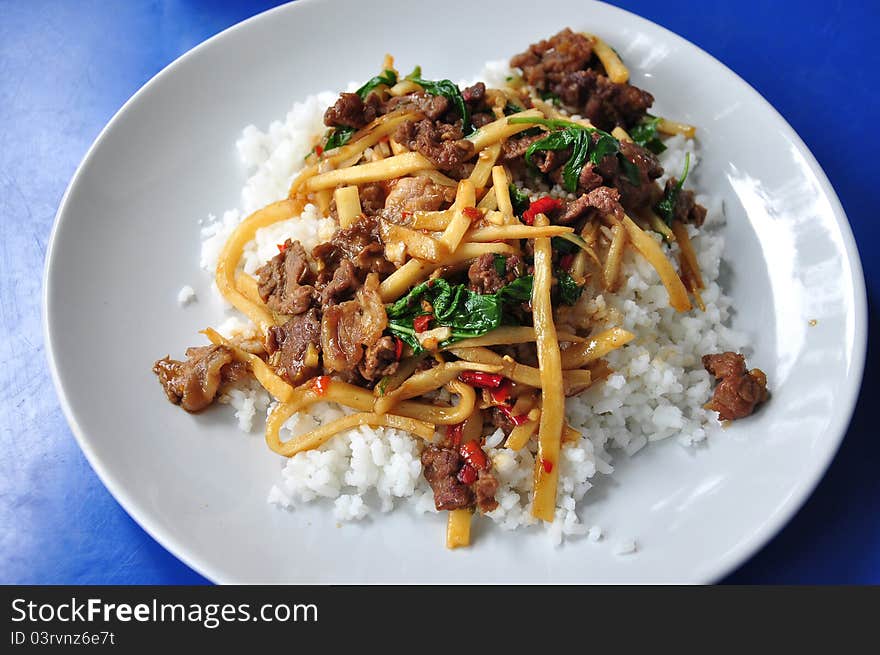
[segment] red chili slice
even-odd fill
[[[512,408],[508,405],[500,405],[496,407],[511,423],[513,423],[516,427],[525,423],[529,420],[527,414],[513,415]]]
[[[314,379],[311,386],[318,396],[324,396],[328,390],[332,379],[328,376],[324,375],[323,376],[319,376]]]
[[[277,244],[277,247],[279,251],[279,253],[284,253],[287,249],[288,247],[286,242],[282,244]]]
[[[457,447],[460,445],[462,436],[463,423],[458,423],[460,424],[448,425],[446,431],[446,438],[453,446]]]
[[[318,157],[322,155],[324,150],[323,150],[322,146],[316,144],[315,148],[315,152]]]
[[[545,459],[542,459],[542,466],[544,470],[548,474],[552,472],[553,468],[553,462],[549,460]]]
[[[477,371],[463,371],[459,376],[460,380],[465,383],[479,388],[492,389],[496,389],[500,387],[504,381],[504,377],[500,375]]]
[[[403,349],[403,341],[399,337],[395,337],[395,357],[398,362],[401,358]]]
[[[424,332],[428,329],[433,316],[429,314],[414,317],[413,322],[413,327],[415,332],[419,333]]]
[[[473,221],[481,219],[483,215],[482,211],[475,207],[465,207],[462,211],[463,215]]]
[[[457,475],[457,480],[463,484],[469,485],[474,483],[478,477],[476,469],[469,464],[465,464],[459,471]]]
[[[506,403],[510,396],[512,391],[512,381],[507,380],[497,389],[490,391],[490,395],[494,403],[498,405],[502,405]]]
[[[560,258],[560,267],[566,270],[569,270],[571,266],[574,259],[574,254],[566,254]]]
[[[485,454],[477,441],[471,441],[461,445],[460,450],[460,454],[464,460],[474,468],[478,470],[484,470],[488,468],[488,462]]]
[[[529,225],[533,225],[535,216],[540,213],[547,213],[553,210],[558,209],[562,206],[562,201],[558,199],[546,196],[531,203],[528,209],[523,212],[523,222]]]

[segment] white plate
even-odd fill
[[[58,213],[48,253],[45,286],[45,332],[53,375],[66,416],[92,466],[121,504],[157,540],[199,572],[219,582],[699,582],[716,580],[749,557],[784,525],[819,481],[846,430],[861,379],[866,341],[866,300],[860,263],[846,217],[822,170],[792,129],[753,89],[706,53],[664,29],[621,10],[580,0],[553,0],[524,19],[503,2],[468,3],[467,10],[435,12],[420,3],[299,1],[248,20],[199,46],[162,71],[124,106],[95,142],[71,182]],[[174,302],[178,288],[192,283],[203,300],[209,297],[209,280],[198,270],[199,218],[238,204],[244,174],[232,145],[244,125],[282,118],[295,98],[371,77],[386,50],[405,68],[419,62],[430,77],[459,79],[476,75],[485,60],[507,57],[566,25],[602,34],[633,68],[633,83],[654,92],[657,112],[698,125],[703,155],[698,177],[703,190],[723,196],[727,214],[728,288],[736,303],[735,327],[753,335],[754,359],[768,374],[774,397],[766,409],[712,437],[709,447],[688,451],[671,442],[652,445],[630,461],[621,455],[616,475],[586,495],[585,520],[604,526],[610,535],[605,543],[574,542],[554,550],[542,534],[509,533],[480,522],[475,547],[451,552],[442,547],[443,516],[418,516],[403,510],[363,524],[338,527],[326,505],[290,513],[268,506],[265,497],[281,466],[259,437],[238,433],[224,409],[193,418],[165,401],[150,368],[155,358],[198,342],[196,330],[217,321],[217,306],[203,301],[181,311]],[[626,556],[613,555],[615,539],[636,538],[640,552]]]

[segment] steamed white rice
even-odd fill
[[[716,283],[724,244],[718,228],[724,223],[721,204],[711,197],[697,196],[709,213],[702,230],[688,226],[707,287],[702,295],[707,309],[682,315],[669,307],[667,294],[654,269],[642,258],[628,251],[623,266],[624,283],[617,294],[582,300],[581,308],[599,324],[622,326],[638,335],[635,341],[607,357],[615,373],[601,384],[565,402],[569,422],[584,435],[577,443],[562,449],[555,521],[544,525],[553,543],[581,535],[594,542],[606,537],[601,526],[583,524],[577,513],[595,475],[613,475],[613,456],[632,456],[651,442],[674,439],[687,448],[702,443],[719,422],[702,406],[710,396],[711,380],[700,364],[700,354],[743,348],[746,339],[726,327],[731,303]],[[290,509],[309,502],[324,502],[337,521],[359,520],[392,509],[398,499],[407,499],[420,512],[435,512],[432,493],[421,472],[419,441],[395,429],[360,427],[337,436],[318,449],[279,460],[280,475],[268,492],[268,502]],[[201,267],[212,275],[222,245],[237,224],[253,211],[284,196],[313,144],[313,137],[323,131],[322,114],[338,95],[326,91],[294,104],[284,120],[273,122],[265,132],[250,124],[235,145],[250,173],[241,195],[241,207],[207,219],[202,230]],[[516,453],[500,447],[501,431],[486,440],[499,484],[497,509],[487,515],[505,530],[542,523],[533,518],[529,501],[536,443]],[[307,250],[331,236],[335,225],[309,204],[300,217],[260,230],[245,251],[244,270],[251,273],[277,252],[276,245],[289,238],[301,241]],[[222,400],[232,406],[241,430],[260,430],[275,401],[257,384],[231,390]],[[668,174],[676,175],[683,168],[685,153],[690,151],[692,176],[687,181],[699,183],[697,146],[680,136],[667,140],[668,149],[659,157]],[[299,434],[349,411],[326,402],[290,419],[283,429],[283,438]],[[217,329],[228,336],[253,332],[253,326],[230,308],[228,317]],[[510,72],[505,62],[490,62],[479,78],[491,85],[502,85]],[[611,546],[620,555],[637,552],[636,539],[619,534]]]

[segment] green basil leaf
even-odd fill
[[[356,94],[363,100],[377,87],[381,85],[394,86],[397,82],[397,76],[394,70],[386,69],[382,74],[372,78],[356,91]]]
[[[678,197],[689,172],[690,160],[690,153],[686,152],[685,163],[682,175],[678,182],[670,188],[665,191],[664,198],[654,207],[658,214],[668,226],[671,226],[674,218],[674,212]]]
[[[562,268],[555,269],[555,276],[557,280],[557,289],[560,301],[567,305],[574,305],[580,297],[583,291],[583,287],[577,284],[570,274]]]
[[[513,210],[517,216],[521,216],[524,211],[528,209],[531,203],[529,196],[520,190],[514,183],[509,183],[509,193]]]
[[[562,254],[570,254],[575,253],[580,249],[578,245],[572,243],[564,238],[558,237],[551,237],[551,249]]]
[[[661,118],[646,114],[642,121],[633,127],[630,131],[630,136],[635,143],[646,148],[655,154],[659,154],[666,150],[666,146],[659,137],[658,128]]]
[[[563,186],[567,191],[572,192],[576,191],[581,172],[590,154],[591,136],[585,131],[581,130],[573,131],[573,149],[571,155],[563,168]]]
[[[435,96],[440,95],[444,96],[455,106],[462,118],[462,129],[465,135],[473,133],[475,129],[471,122],[469,110],[457,85],[447,79],[436,81],[425,80],[420,77],[413,77],[411,80],[422,87],[428,93]]]
[[[330,130],[328,133],[324,149],[329,150],[342,146],[348,143],[355,131],[355,129],[351,127],[340,127]]]

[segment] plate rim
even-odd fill
[[[625,16],[627,20],[646,23],[669,39],[706,58],[729,74],[745,96],[750,98],[776,118],[783,134],[804,158],[829,204],[842,238],[842,243],[851,277],[854,306],[853,357],[845,407],[836,413],[836,418],[828,430],[836,435],[823,454],[823,460],[813,473],[801,481],[772,518],[757,528],[747,542],[729,550],[718,558],[712,568],[694,580],[699,584],[716,583],[744,564],[781,532],[804,506],[825,476],[849,429],[860,394],[865,369],[868,333],[867,291],[859,250],[847,215],[833,186],[815,156],[797,132],[768,100],[737,73],[711,54],[682,36],[663,26],[626,9],[596,0],[590,0],[591,4],[599,5]],[[203,41],[174,59],[135,91],[106,123],[82,157],[63,194],[54,217],[44,260],[41,296],[42,333],[50,374],[60,407],[79,447],[102,484],[125,511],[146,533],[170,553],[200,575],[213,583],[224,584],[232,582],[226,573],[203,561],[198,554],[180,543],[176,536],[166,533],[126,490],[124,485],[103,463],[91,446],[87,434],[78,421],[60,379],[52,335],[49,289],[57,245],[56,238],[65,215],[70,195],[103,142],[123,115],[144,95],[165,77],[171,75],[180,64],[235,31],[246,29],[252,23],[269,20],[278,12],[297,11],[299,6],[325,3],[329,0],[296,0],[266,10],[232,25]]]

